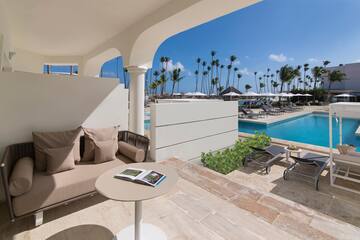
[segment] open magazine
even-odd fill
[[[161,183],[166,177],[166,176],[158,172],[152,170],[148,170],[132,168],[128,168],[122,172],[115,175],[114,177],[117,178],[128,181],[130,181],[155,187]]]

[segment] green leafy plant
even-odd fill
[[[202,153],[201,160],[204,166],[223,174],[227,174],[243,166],[244,161],[247,156],[252,153],[252,147],[263,148],[269,145],[271,141],[270,137],[263,133],[256,133],[255,135],[246,139],[242,141],[238,140],[233,147],[226,149],[222,151],[218,151],[214,153],[210,152],[208,153]]]

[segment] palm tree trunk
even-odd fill
[[[230,79],[230,73],[231,69],[228,69],[228,72],[226,84],[226,88],[228,88]]]

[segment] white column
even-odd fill
[[[144,106],[145,94],[144,89],[146,68],[135,66],[126,67],[130,75],[130,109],[129,114],[130,112],[129,125],[129,130],[142,135],[144,134]]]

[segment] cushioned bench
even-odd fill
[[[1,170],[2,183],[5,190],[5,194],[11,220],[15,222],[15,219],[35,214],[43,211],[75,200],[84,197],[95,194],[95,182],[98,176],[110,169],[127,163],[132,162],[129,158],[123,155],[118,152],[117,159],[107,162],[97,164],[86,162],[81,162],[76,165],[74,169],[50,175],[45,172],[34,171],[31,190],[19,196],[11,196],[9,189],[9,178],[17,160],[24,157],[29,157],[34,158],[34,147],[32,142],[12,145],[7,147],[5,151],[4,156],[0,164]],[[143,136],[126,131],[120,131],[118,135],[119,141],[128,143],[137,148],[145,150],[145,156],[141,161],[146,160],[146,153],[148,149],[149,139]],[[84,138],[80,137],[80,154],[83,155]]]

